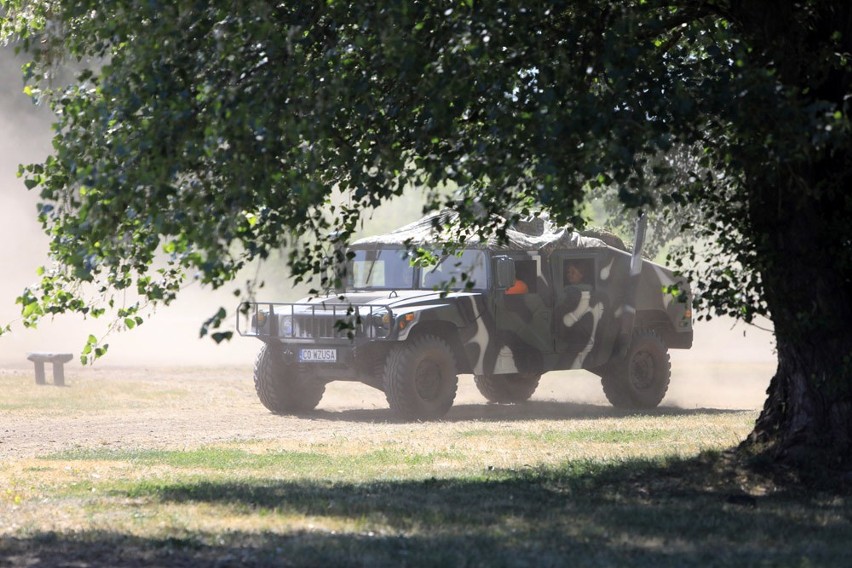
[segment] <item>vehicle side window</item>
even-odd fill
[[[563,278],[563,285],[568,286],[590,286],[594,284],[594,260],[589,258],[583,259],[569,258],[563,260],[562,272]]]
[[[515,259],[516,282],[522,282],[524,285],[516,284],[518,287],[523,286],[524,293],[537,293],[538,280],[537,273],[537,264],[535,260],[519,260]]]

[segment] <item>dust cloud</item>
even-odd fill
[[[15,57],[11,48],[0,48],[0,192],[2,199],[0,213],[0,258],[3,268],[0,284],[0,325],[17,321],[21,315],[15,299],[25,287],[37,281],[36,268],[47,264],[48,239],[43,233],[37,220],[38,194],[26,190],[22,180],[16,176],[18,165],[42,161],[51,149],[52,116],[48,109],[37,107],[23,94],[20,67],[23,61]],[[210,338],[198,339],[199,326],[221,306],[232,310],[238,303],[229,286],[217,292],[189,287],[170,308],[162,308],[134,332],[114,333],[105,340],[111,347],[104,363],[108,365],[250,365],[260,345],[255,341],[239,338],[218,347]],[[14,323],[12,333],[0,337],[0,366],[10,368],[31,366],[25,355],[31,351],[64,351],[79,354],[89,334],[102,337],[109,322],[72,316],[61,316],[41,323],[37,329],[24,329],[20,322]],[[80,365],[76,359],[68,366]]]
[[[4,47],[0,52],[0,187],[3,196],[0,211],[0,256],[4,268],[0,286],[0,324],[15,321],[20,315],[14,300],[24,287],[36,281],[36,268],[47,263],[47,240],[36,220],[37,195],[26,190],[21,179],[16,177],[17,165],[42,160],[50,150],[51,116],[47,109],[34,107],[21,92],[20,62],[9,49]],[[687,408],[759,408],[765,397],[765,390],[775,365],[771,333],[723,319],[697,323],[693,350],[672,350],[673,381],[663,405]],[[249,370],[260,344],[255,340],[237,337],[229,343],[216,346],[210,339],[198,339],[199,325],[220,306],[233,309],[238,301],[228,288],[218,292],[189,287],[171,307],[162,308],[140,327],[130,332],[116,333],[108,337],[109,353],[97,366],[244,366]],[[108,322],[65,316],[43,322],[36,330],[25,329],[18,323],[11,334],[0,337],[0,367],[12,368],[30,367],[25,354],[30,351],[64,351],[79,354],[89,334],[102,335]],[[535,398],[606,404],[597,377],[585,372],[555,372],[545,375]],[[294,299],[298,292],[277,297],[269,291],[261,297],[268,300]],[[405,213],[417,216],[420,207],[412,207]],[[75,360],[68,367],[81,365]]]
[[[20,68],[23,60],[16,58],[11,48],[0,48],[0,190],[2,197],[0,213],[0,260],[4,268],[0,286],[0,326],[19,319],[20,311],[14,300],[25,287],[37,282],[36,269],[47,264],[48,241],[37,220],[37,193],[27,191],[22,180],[16,176],[18,165],[43,161],[51,150],[52,116],[49,109],[36,107],[23,93]],[[198,338],[200,325],[221,306],[233,312],[239,301],[231,292],[239,286],[235,283],[217,291],[190,286],[182,291],[177,301],[168,307],[161,307],[141,326],[129,332],[112,333],[103,341],[109,345],[109,353],[96,366],[152,366],[238,365],[250,368],[260,347],[258,340],[238,337],[217,346],[210,338]],[[13,368],[32,366],[26,359],[26,353],[34,351],[60,351],[74,353],[76,359],[68,366],[80,365],[76,358],[91,333],[100,339],[108,329],[108,317],[94,320],[71,315],[43,321],[36,329],[24,329],[20,323],[14,324],[12,333],[0,336],[0,367]],[[280,301],[294,300],[306,294],[306,287],[292,288],[283,268],[284,260],[272,258],[260,271],[260,278],[267,286],[257,294],[259,300]],[[421,201],[411,199],[409,203],[376,213],[368,220],[372,229],[389,230],[393,227],[384,224],[414,221],[421,214]],[[257,268],[253,267],[238,282],[255,276]]]

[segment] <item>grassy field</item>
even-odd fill
[[[27,423],[56,424],[59,419],[101,428],[99,420],[130,413],[180,430],[168,442],[85,443],[81,440],[19,455],[8,449],[0,466],[0,566],[254,566],[848,566],[847,552],[852,533],[852,504],[848,495],[813,492],[739,476],[721,467],[721,453],[750,431],[755,411],[662,408],[648,413],[627,414],[589,404],[561,419],[480,405],[503,413],[467,418],[463,413],[433,424],[392,423],[382,411],[366,414],[326,411],[299,418],[269,416],[255,403],[249,383],[221,378],[184,380],[181,384],[140,376],[80,378],[65,390],[24,385],[17,374],[0,375],[0,440],[8,444]],[[211,441],[199,433],[211,415],[224,427],[243,409],[261,425],[254,438]],[[203,405],[197,400],[198,384],[205,384]]]

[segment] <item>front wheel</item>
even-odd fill
[[[276,414],[285,414],[311,410],[317,406],[324,394],[325,383],[308,380],[300,376],[295,368],[287,368],[280,352],[273,349],[268,345],[264,345],[257,357],[254,370],[254,382],[257,395],[263,405],[272,412]]]
[[[457,390],[457,377],[454,357],[450,347],[443,339],[432,335],[423,335],[395,347],[388,355],[385,365],[383,379],[384,390],[389,406],[396,414],[405,419],[426,420],[439,418],[445,415],[452,406]]]
[[[513,373],[511,374],[489,375],[474,375],[474,382],[480,393],[489,401],[495,403],[507,404],[524,402],[532,396],[538,386],[541,375],[533,373]]]
[[[603,371],[601,381],[605,395],[613,406],[623,408],[653,408],[659,405],[666,393],[670,382],[670,359],[667,346],[653,330],[638,330],[634,332],[627,356],[622,360],[610,364]]]

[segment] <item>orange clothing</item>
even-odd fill
[[[527,294],[529,291],[528,286],[521,280],[516,279],[512,287],[506,289],[505,293],[509,295],[520,294]]]

